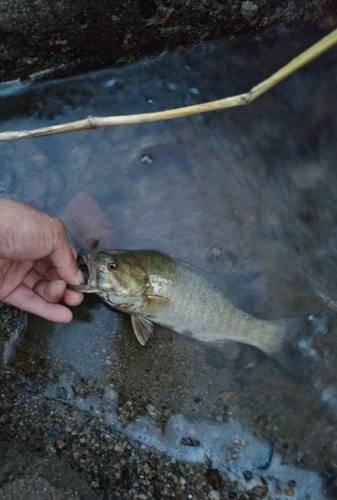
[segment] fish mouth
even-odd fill
[[[96,268],[89,256],[82,253],[78,253],[77,260],[78,267],[82,272],[85,280],[84,283],[77,285],[67,285],[68,289],[80,292],[88,293],[92,292],[93,293],[97,291],[97,275]]]

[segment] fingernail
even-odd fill
[[[79,284],[84,284],[85,282],[85,278],[83,272],[79,269],[77,272],[76,277],[78,281]]]

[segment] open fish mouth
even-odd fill
[[[82,272],[84,276],[85,280],[85,284],[87,285],[88,283],[90,272],[89,267],[83,254],[79,253],[77,259],[77,263],[79,268]]]
[[[77,257],[77,263],[79,268],[82,272],[85,280],[83,284],[77,285],[72,285],[68,284],[67,287],[68,289],[80,292],[97,292],[97,275],[95,266],[93,262],[83,253],[79,253]]]

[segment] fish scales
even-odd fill
[[[242,311],[234,306],[225,292],[198,273],[195,269],[181,261],[171,260],[170,265],[172,275],[170,280],[166,278],[164,284],[158,283],[158,270],[150,275],[150,281],[155,284],[155,288],[161,288],[160,293],[167,299],[153,314],[149,313],[152,320],[170,328],[176,332],[194,337],[204,342],[220,343],[226,340],[231,340],[249,344],[259,348],[263,347],[264,352],[272,352],[279,349],[287,333],[282,325],[277,321],[259,319]]]
[[[68,285],[71,289],[88,293],[97,293],[106,302],[118,310],[131,315],[131,320],[134,332],[139,342],[144,346],[152,334],[155,323],[200,341],[220,346],[234,341],[251,345],[263,351],[298,378],[302,378],[304,372],[303,355],[304,350],[311,355],[312,340],[326,331],[326,319],[311,320],[311,325],[306,317],[285,318],[273,320],[261,319],[247,313],[236,307],[230,300],[230,293],[207,278],[203,272],[187,263],[153,250],[105,250],[78,254],[78,264],[88,279],[81,285]],[[298,354],[303,357],[294,360]]]

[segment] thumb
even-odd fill
[[[84,276],[82,272],[78,267],[76,259],[77,253],[68,240],[65,228],[62,222],[58,219],[54,219],[55,226],[54,229],[54,234],[52,251],[48,257],[54,266],[60,278],[64,280],[66,283],[73,284],[80,284],[84,282]]]

